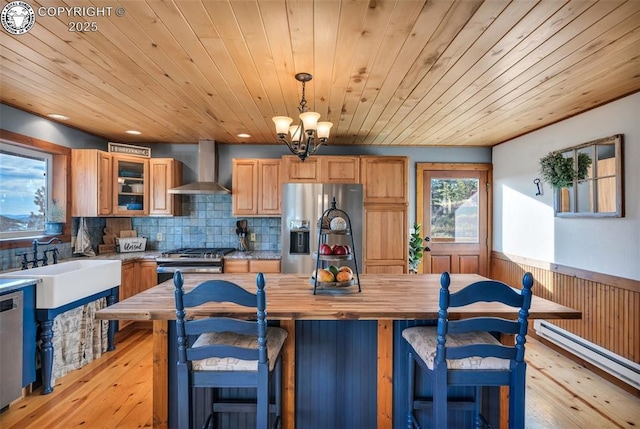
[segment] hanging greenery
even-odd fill
[[[540,160],[540,172],[544,181],[550,184],[553,188],[558,189],[566,187],[572,187],[574,180],[582,180],[586,178],[588,170],[592,163],[591,157],[585,153],[578,153],[578,169],[574,170],[574,164],[573,157],[565,157],[559,152],[551,152]]]

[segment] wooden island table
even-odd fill
[[[406,352],[400,333],[406,326],[437,319],[440,275],[360,274],[362,293],[313,295],[308,276],[289,274],[266,274],[267,319],[278,321],[289,333],[283,353],[283,428],[332,427],[370,427],[385,428],[400,427],[404,421],[405,397]],[[99,311],[96,317],[112,320],[153,320],[154,342],[153,418],[155,428],[170,427],[171,389],[171,345],[175,332],[172,327],[175,314],[173,281],[169,280],[130,298]],[[581,319],[581,312],[538,297],[534,285],[530,319]],[[481,316],[517,317],[517,310],[495,303],[480,303],[452,310],[448,315],[453,319]],[[185,274],[185,291],[212,277],[236,283],[255,293],[255,274],[221,274],[217,275]],[[207,304],[187,313],[192,317],[216,315],[256,316],[245,309],[228,304]],[[453,292],[472,282],[487,278],[472,274],[452,274],[450,288]],[[330,421],[320,421],[338,411],[329,409],[346,402],[349,410]],[[504,409],[504,392],[495,407]],[[343,397],[337,390],[349,390],[348,395]],[[506,418],[503,411],[500,416],[501,426]]]

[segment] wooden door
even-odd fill
[[[257,214],[268,216],[281,216],[281,200],[282,188],[280,180],[280,159],[258,160],[258,180],[259,182],[257,200]]]
[[[151,179],[149,197],[150,195],[150,204],[149,215],[181,215],[180,195],[173,195],[168,193],[169,189],[180,186],[182,178],[182,163],[176,160],[169,158],[151,158],[149,161],[150,177]]]
[[[302,161],[297,156],[282,156],[282,183],[321,183],[321,168],[320,157],[314,156]]]
[[[232,199],[233,203],[232,210],[232,216],[256,215],[258,212],[257,202],[258,184],[258,161],[254,159],[233,159],[232,182]]]
[[[339,156],[323,156],[319,158],[321,163],[322,183],[359,183],[359,157]]]
[[[417,168],[417,222],[421,224],[423,236],[427,241],[421,271],[425,273],[440,273],[446,271],[453,273],[475,273],[486,276],[489,272],[490,224],[489,208],[491,195],[489,185],[491,170],[491,164],[450,164],[418,163]]]

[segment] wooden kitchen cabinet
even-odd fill
[[[280,159],[234,159],[232,174],[232,215],[237,216],[280,216],[281,210]]]
[[[167,190],[182,183],[182,164],[177,160],[166,158],[143,158],[111,153],[93,149],[72,149],[71,181],[72,191],[71,215],[77,217],[121,216],[168,215],[181,215],[181,207],[179,195],[169,195]]]
[[[359,183],[360,179],[359,174],[360,165],[358,157],[340,156],[315,156],[307,158],[304,162],[295,156],[283,156],[283,172],[282,183]]]
[[[395,274],[405,273],[407,269],[408,251],[407,207],[402,205],[369,204],[364,207],[363,261],[365,273],[380,274],[384,273]]]
[[[280,260],[268,260],[246,259],[225,259],[224,264],[224,273],[256,273],[260,272],[265,273],[280,273],[281,269]]]
[[[112,155],[113,159],[113,187],[112,214],[128,216],[135,215],[145,215],[149,214],[149,161],[145,158],[121,155]]]
[[[72,160],[71,177],[71,216],[78,217],[82,216],[90,217],[106,216],[112,214],[112,188],[113,184],[112,157],[108,152],[92,149],[74,149],[71,153]]]
[[[176,194],[169,194],[167,190],[182,185],[182,174],[183,166],[180,161],[170,158],[151,158],[149,161],[149,166],[151,182],[149,194],[150,198],[149,214],[153,216],[178,216],[182,214],[181,196]]]
[[[281,267],[280,260],[249,260],[249,273],[256,273],[260,272],[265,273],[281,273]]]
[[[315,156],[309,157],[303,162],[296,156],[282,156],[282,183],[297,183],[301,182],[306,183],[320,183],[320,169],[321,169],[319,157]]]
[[[363,272],[374,274],[388,273],[393,274],[399,274],[408,272],[408,157],[364,156],[360,160],[360,179],[363,186],[364,197],[363,242]]]
[[[360,159],[360,181],[364,186],[364,203],[381,203],[390,204],[395,203],[408,204],[408,157],[380,156],[362,156]]]
[[[119,288],[119,301],[126,299],[152,287],[157,284],[157,263],[154,261],[140,260],[123,262],[122,269],[121,284]],[[120,321],[119,330],[132,322],[130,321]]]
[[[340,156],[320,156],[321,168],[321,183],[336,183],[349,184],[360,183],[359,170],[359,166],[360,162],[358,157]]]

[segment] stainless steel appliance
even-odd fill
[[[325,209],[330,208],[331,201],[335,197],[338,208],[345,211],[351,220],[352,234],[354,242],[353,251],[357,261],[358,267],[362,267],[362,236],[363,214],[363,189],[361,184],[321,184],[294,183],[283,185],[282,206],[282,264],[281,268],[283,273],[311,274],[316,267],[316,261],[313,256],[318,247],[318,234],[317,223]],[[351,236],[338,237],[337,244],[351,244]]]
[[[21,397],[22,393],[23,337],[23,291],[16,291],[0,296],[0,409],[8,406],[10,402]]]
[[[184,273],[224,273],[224,255],[236,250],[233,248],[181,248],[163,252],[160,256],[156,258],[158,278],[158,283],[165,281],[173,277],[174,272],[178,270]]]

